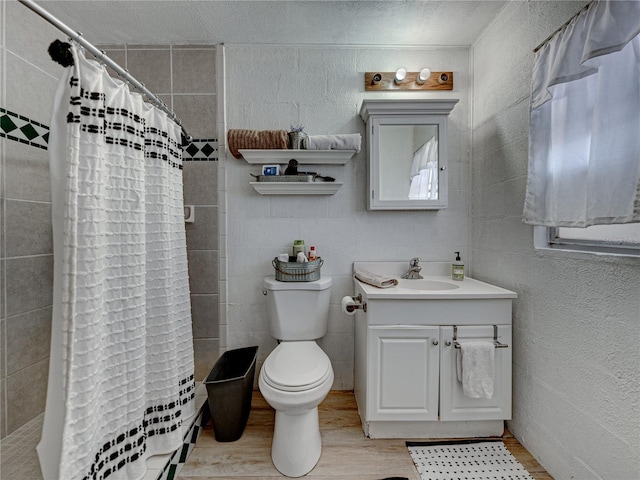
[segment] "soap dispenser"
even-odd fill
[[[461,261],[460,252],[455,252],[456,256],[455,260],[452,265],[452,279],[455,280],[460,281],[464,280],[464,263]]]

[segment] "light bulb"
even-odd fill
[[[396,72],[395,76],[394,81],[396,84],[400,84],[406,77],[407,71],[406,73],[406,69],[402,68],[399,68]]]
[[[426,68],[424,68],[420,71],[419,75],[416,80],[416,83],[420,85],[424,84],[426,80],[430,77],[431,73],[430,69]]]

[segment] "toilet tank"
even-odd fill
[[[323,337],[327,331],[329,315],[330,289],[333,280],[329,277],[322,277],[318,280],[311,282],[281,282],[272,277],[265,277],[264,286],[267,298],[267,303],[271,335],[276,339],[289,341],[304,340],[313,340]]]

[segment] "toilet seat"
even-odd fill
[[[281,342],[266,359],[262,368],[263,380],[273,388],[283,391],[298,392],[312,389],[323,383],[330,377],[332,372],[330,360],[324,351],[313,341],[297,341],[293,342]]]

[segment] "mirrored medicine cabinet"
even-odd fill
[[[376,99],[363,101],[359,114],[366,124],[366,131],[368,155],[368,198],[367,205],[369,210],[434,210],[447,208],[448,161],[447,117],[459,99]]]

